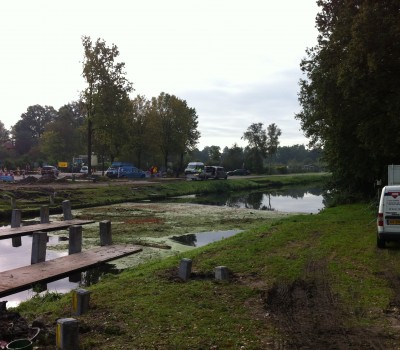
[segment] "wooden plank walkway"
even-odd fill
[[[14,237],[18,237],[32,234],[33,232],[42,231],[46,231],[46,232],[66,229],[73,225],[84,225],[96,222],[93,220],[82,220],[72,219],[74,220],[69,220],[52,222],[44,224],[41,224],[22,226],[14,228],[0,228],[0,240]]]
[[[33,285],[40,282],[45,282],[65,277],[74,272],[82,271],[99,264],[142,251],[142,247],[136,246],[113,245],[100,247],[74,254],[31,265],[2,272],[0,272],[0,298],[29,288]]]

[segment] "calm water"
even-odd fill
[[[180,197],[169,199],[168,202],[182,202],[243,208],[255,210],[264,210],[292,212],[317,213],[325,207],[321,189],[315,188],[307,189],[294,189],[270,191],[246,192],[201,196],[197,195]],[[113,264],[103,264],[100,268],[94,269],[52,282],[46,283],[47,291],[55,291],[59,293],[65,293],[75,288],[88,286],[99,281],[104,273],[119,273]],[[23,266],[30,265],[32,239],[29,235],[22,238],[22,247],[12,247],[11,239],[0,240],[0,271],[5,271]],[[173,237],[174,241],[188,246],[199,247],[234,235],[241,231],[232,231],[204,232]],[[17,306],[21,301],[31,298],[37,293],[30,289],[0,299],[0,301],[8,300],[7,307]],[[47,249],[46,260],[54,259],[68,254],[67,251],[58,251]],[[59,243],[59,237],[53,237],[49,236],[48,247]]]
[[[227,206],[232,207],[249,208],[251,209],[277,211],[292,212],[317,213],[324,208],[324,200],[321,192],[316,190],[312,192],[310,191],[288,190],[283,192],[253,192],[246,195],[237,197],[233,195],[226,203]]]
[[[308,188],[304,189],[297,188],[281,190],[242,192],[229,193],[204,195],[195,195],[176,197],[172,199],[168,199],[168,202],[184,202],[202,204],[213,205],[260,210],[292,212],[309,213],[317,213],[325,207],[324,200],[321,189],[317,188]]]

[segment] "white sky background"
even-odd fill
[[[78,100],[79,94],[86,86],[81,74],[83,57],[82,35],[90,36],[94,43],[100,37],[110,46],[115,43],[120,52],[119,61],[125,62],[127,77],[135,86],[131,98],[139,94],[150,98],[163,92],[176,95],[197,111],[201,136],[198,147],[217,145],[222,149],[235,143],[245,146],[242,136],[251,123],[263,123],[265,128],[273,122],[282,130],[281,145],[308,144],[294,115],[301,110],[298,102],[299,80],[302,76],[299,65],[307,47],[316,45],[315,17],[318,11],[316,0],[131,0],[72,0],[66,1],[44,0],[0,1],[0,36],[1,50],[0,119],[8,129],[17,122],[28,107],[36,104],[52,106],[58,110],[62,105]]]

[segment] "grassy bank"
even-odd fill
[[[81,349],[351,349],[397,349],[400,345],[397,329],[399,325],[400,283],[399,245],[393,245],[384,250],[377,250],[375,239],[375,207],[365,204],[332,207],[316,215],[298,215],[270,222],[260,222],[257,227],[225,240],[172,257],[129,269],[117,276],[108,276],[100,283],[89,288],[92,292],[90,312],[78,317],[81,327]],[[59,298],[54,295],[34,299],[19,306],[18,310],[30,320],[39,318],[53,329],[57,318],[71,316],[71,296],[68,294]],[[183,282],[176,278],[181,257],[193,260],[193,271],[190,281]],[[227,266],[232,274],[229,282],[217,282],[212,275],[216,266]],[[204,191],[211,183],[191,183],[183,184]],[[245,186],[249,180],[223,182],[224,186]]]
[[[14,198],[18,209],[22,210],[25,215],[37,215],[42,205],[48,205],[51,213],[61,212],[61,202],[68,199],[74,209],[133,201],[138,201],[150,198],[155,199],[163,199],[172,196],[178,196],[190,194],[230,192],[251,189],[279,187],[289,185],[303,185],[323,181],[328,176],[323,174],[305,174],[307,175],[253,177],[224,181],[186,181],[182,179],[165,179],[144,181],[126,180],[118,180],[112,181],[106,180],[95,183],[63,180],[43,183],[37,182],[28,185],[24,184],[2,184],[0,191],[0,218],[9,220],[11,213],[11,198]]]

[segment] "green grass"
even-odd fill
[[[317,215],[304,215],[294,216],[271,223],[260,222],[258,227],[219,242],[190,251],[182,255],[148,263],[128,270],[117,276],[108,276],[100,283],[91,287],[91,306],[88,313],[77,318],[88,331],[81,335],[82,349],[238,349],[261,349],[279,333],[265,317],[267,312],[264,308],[262,296],[276,283],[289,282],[298,279],[312,279],[309,266],[313,264],[324,266],[324,282],[330,286],[341,307],[347,311],[344,323],[348,328],[371,326],[387,332],[387,323],[383,311],[387,308],[395,294],[388,275],[398,276],[400,272],[400,249],[394,244],[384,251],[376,248],[374,209],[366,204],[354,204],[327,209]],[[18,310],[29,319],[40,317],[51,323],[59,317],[70,317],[70,306],[71,298],[68,293],[59,300],[48,298],[42,303],[37,299],[21,304]],[[183,257],[192,259],[194,278],[184,283],[176,278],[179,262]],[[216,282],[212,277],[216,266],[227,266],[234,277],[228,282]]]

